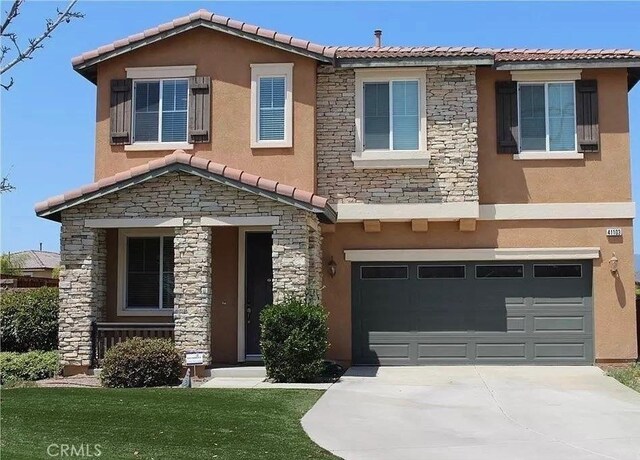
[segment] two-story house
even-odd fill
[[[262,306],[290,295],[319,297],[329,313],[330,343],[328,358],[348,364],[498,363],[503,364],[585,364],[632,361],[637,358],[628,105],[627,93],[640,78],[640,53],[628,50],[549,50],[382,46],[360,47],[323,46],[204,11],[199,11],[73,58],[73,68],[97,87],[95,182],[35,205],[38,216],[61,222],[60,351],[66,373],[86,371],[111,344],[130,336],[171,336],[180,349],[203,352],[207,364],[260,360],[259,315]]]

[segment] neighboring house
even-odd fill
[[[55,252],[36,250],[27,250],[8,254],[11,260],[15,261],[20,270],[20,276],[44,278],[54,278],[54,270],[60,267],[60,254]]]
[[[331,47],[319,45],[202,11],[87,52],[72,60],[74,69],[97,86],[95,182],[35,205],[38,216],[61,222],[60,351],[67,373],[85,371],[114,339],[127,335],[171,335],[180,349],[204,352],[206,364],[259,360],[259,313],[262,306],[290,295],[320,296],[329,313],[330,358],[346,364],[431,364],[435,363],[572,364],[633,361],[637,358],[628,105],[628,92],[640,78],[640,53],[627,50],[542,50],[418,47]]]

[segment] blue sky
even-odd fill
[[[2,174],[8,173],[17,190],[1,196],[1,229],[0,248],[2,252],[37,248],[40,241],[47,250],[59,250],[59,224],[34,217],[33,204],[43,199],[93,181],[95,112],[95,87],[71,69],[70,59],[80,53],[186,14],[201,8],[322,44],[368,45],[372,43],[372,30],[383,28],[385,45],[447,45],[501,47],[640,48],[640,3],[589,2],[519,3],[441,2],[339,2],[148,2],[108,2],[80,1],[79,8],[86,17],[63,26],[32,61],[21,64],[8,74],[16,81],[11,91],[0,90],[1,137],[0,141]],[[64,6],[62,2],[27,1],[14,30],[24,38],[40,33],[45,17],[54,15],[56,6]],[[630,94],[632,158],[640,154],[640,84]],[[634,200],[640,198],[640,161],[633,160]],[[636,228],[635,241],[636,253],[640,253],[640,230]],[[9,1],[1,0],[2,10],[8,9]]]

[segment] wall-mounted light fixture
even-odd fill
[[[329,274],[332,278],[335,277],[335,276],[337,272],[337,264],[333,258],[333,256],[332,256],[328,264],[328,272]]]
[[[615,254],[616,253],[612,253],[612,257],[608,260],[610,270],[613,275],[617,275],[618,273],[618,263],[619,261]]]

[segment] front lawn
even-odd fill
[[[625,385],[639,392],[640,392],[640,364],[634,364],[627,367],[620,368],[616,368],[609,370],[608,374],[616,379]]]
[[[63,445],[73,445],[77,449],[83,448],[96,456],[96,443],[101,453],[100,458],[111,459],[212,459],[324,459],[335,458],[312,442],[303,431],[300,420],[321,395],[321,391],[308,390],[164,389],[114,389],[24,388],[3,390],[0,402],[2,434],[0,445],[2,458],[11,459],[48,458],[47,449],[58,456]]]

